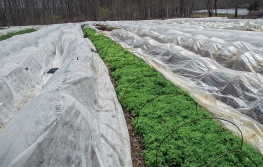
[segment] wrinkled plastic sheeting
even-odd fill
[[[212,89],[211,93],[218,99],[231,106],[237,109],[242,113],[254,119],[262,124],[263,120],[263,116],[262,112],[263,106],[263,88],[262,90],[263,82],[263,78],[260,74],[243,73],[227,70],[219,69],[213,71],[208,75],[202,75],[195,79],[201,87],[211,90]]]
[[[234,30],[253,31],[263,31],[263,20],[261,19],[233,19],[221,18],[215,17],[217,18],[205,18],[187,19],[188,18],[180,19],[170,19],[163,21],[163,23],[170,24],[179,23],[177,24],[195,25],[200,26],[205,28],[218,29],[227,29]]]
[[[0,99],[0,126],[5,126],[12,118],[19,109],[20,109],[41,90],[42,82],[44,75],[51,66],[52,68],[52,63],[55,58],[56,48],[55,46],[58,41],[58,39],[61,29],[57,30],[58,26],[51,26],[47,28],[46,26],[47,30],[39,30],[40,33],[33,33],[21,35],[19,38],[21,43],[22,41],[27,38],[28,41],[32,40],[30,45],[20,44],[20,47],[26,46],[20,49],[14,49],[16,50],[6,48],[6,52],[10,54],[0,59],[0,90],[1,94]],[[5,45],[7,42],[0,42],[0,46]],[[73,26],[70,24],[66,27],[69,28]],[[36,36],[42,36],[39,40]],[[12,38],[9,42],[13,41]],[[60,28],[63,25],[59,25]],[[38,40],[34,41],[34,39],[38,39]]]
[[[42,25],[33,25],[35,26],[31,25],[33,26],[17,26],[5,27],[5,28],[0,30],[0,36],[5,35],[11,32],[15,32],[20,31],[31,28],[33,28],[37,30],[41,28],[42,27],[44,26]]]
[[[151,57],[156,58],[164,63],[175,73],[188,78],[195,82],[203,88],[213,94],[223,102],[248,115],[262,124],[263,122],[263,107],[261,103],[263,96],[262,92],[263,88],[263,79],[261,74],[237,71],[225,68],[212,59],[201,56],[174,44],[164,44],[156,41],[154,42],[152,38],[147,37],[141,38],[137,35],[127,31],[121,30],[112,31],[112,35],[120,41],[125,43],[134,48],[137,48],[136,42],[140,41],[141,47],[138,49],[143,53],[151,55]],[[129,40],[133,38],[137,40]],[[201,79],[206,78],[208,79]]]
[[[224,118],[233,122],[242,128],[243,134],[246,141],[263,154],[263,126],[261,125],[263,122],[263,78],[261,74],[248,72],[235,71],[224,67],[212,59],[201,56],[174,44],[163,44],[156,41],[147,42],[148,37],[141,38],[136,34],[123,30],[114,30],[111,34],[113,39],[121,44],[126,48],[131,48],[133,52],[143,56],[147,62],[153,62],[153,66],[157,65],[157,69],[164,74],[165,77],[174,83],[178,85],[191,94],[194,99],[201,105],[207,109],[214,117],[219,117]],[[239,131],[229,124],[224,122],[221,122],[238,136],[240,136]],[[136,48],[136,41],[144,41],[140,48]],[[131,41],[134,37],[135,41]],[[149,43],[153,43],[150,47]]]
[[[0,55],[0,59],[7,56],[12,53],[20,50],[20,49],[28,47],[32,45],[36,46],[37,41],[38,41],[43,38],[45,38],[46,35],[54,31],[54,30],[58,30],[64,25],[62,24],[55,24],[57,25],[53,25],[40,28],[39,30],[34,32],[28,33],[21,35],[16,35],[11,38],[1,41],[0,42],[0,48],[1,52]]]
[[[94,47],[89,40],[82,38],[83,35],[79,23],[71,27],[62,31],[56,46],[56,56],[53,64],[60,65],[59,69],[45,82],[42,90],[39,94],[17,113],[0,135],[0,166],[95,166],[132,166],[131,159],[129,139],[127,128],[121,107],[118,101],[112,84],[109,77],[107,69],[99,56],[90,50]]]
[[[199,34],[194,32],[188,33],[184,33],[176,31],[169,31],[165,29],[161,29],[146,27],[142,28],[136,27],[132,28],[132,32],[134,32],[138,35],[142,37],[146,37],[154,39],[159,42],[164,43],[173,43],[177,45],[181,46],[188,50],[200,55],[204,57],[208,57],[215,60],[220,64],[227,68],[235,70],[246,71],[254,72],[263,74],[263,46],[261,46],[263,40],[263,36],[257,40],[257,36],[253,39],[249,38],[253,41],[258,41],[258,43],[250,44],[247,39],[244,41],[238,41],[243,40],[246,36],[243,37],[235,36],[233,41],[233,37],[228,37],[232,34],[227,35],[228,38],[224,39],[220,39],[223,37],[214,37],[210,35],[211,37],[207,37],[208,32],[206,35],[202,30]],[[232,38],[228,41],[225,41],[230,38]],[[212,33],[218,33],[217,31]]]
[[[212,94],[199,87],[196,83],[186,78],[176,74],[165,67],[165,64],[153,58],[153,62],[158,64],[159,66],[157,69],[169,80],[173,83],[179,86],[190,94],[198,104],[207,109],[208,112],[215,118],[221,118],[229,121],[237,125],[241,129],[243,136],[243,140],[252,146],[257,150],[263,155],[263,126],[259,123],[254,120],[222,102],[213,97]],[[233,132],[237,136],[241,137],[240,131],[232,124],[224,121],[216,120],[221,124]],[[149,61],[149,59],[146,60]]]

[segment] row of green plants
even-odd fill
[[[15,32],[9,32],[8,34],[0,36],[0,41],[13,37],[13,36],[23,34],[33,32],[37,30],[33,28],[27,28],[29,29],[22,30]]]
[[[112,72],[112,75],[116,81],[116,91],[119,96],[119,101],[126,112],[131,112],[133,117],[133,123],[136,133],[140,134],[145,144],[144,152],[146,166],[205,166],[211,163],[211,166],[220,166],[224,167],[233,166],[255,166],[263,164],[263,157],[254,148],[243,142],[240,138],[233,135],[232,132],[221,126],[214,120],[211,117],[205,109],[198,106],[188,93],[166,80],[156,69],[131,53],[124,49],[109,38],[102,35],[97,35],[95,30],[87,28],[83,31],[96,47],[96,50]]]

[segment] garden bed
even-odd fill
[[[139,58],[127,51],[110,39],[102,35],[96,35],[96,30],[89,29],[83,29],[95,46],[102,59],[108,64],[109,68],[112,72],[112,75],[117,82],[115,83],[116,91],[119,96],[119,100],[122,106],[127,112],[131,112],[133,118],[132,122],[135,127],[135,132],[142,136],[145,147],[144,152],[146,166],[204,166],[210,164],[210,166],[249,166],[263,164],[263,157],[253,148],[244,142],[238,137],[234,136],[231,132],[214,121],[205,109],[199,107],[187,92],[172,84],[168,81],[157,71]]]
[[[32,32],[37,31],[36,29],[32,28],[27,28],[29,29],[22,30],[15,32],[11,32],[5,35],[0,36],[0,41],[10,38],[13,36],[23,34]]]

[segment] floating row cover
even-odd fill
[[[22,35],[16,35],[6,40],[1,41],[0,50],[1,50],[0,59],[7,56],[12,53],[17,52],[15,51],[20,51],[20,49],[26,48],[30,46],[34,46],[38,47],[37,45],[41,39],[45,39],[46,37],[46,35],[50,35],[48,38],[50,39],[51,35],[52,32],[54,36],[55,35],[58,35],[58,33],[53,31],[59,30],[63,25],[64,24],[56,24],[58,25],[46,26],[41,28],[37,31],[31,33],[27,33]],[[49,43],[43,42],[43,44],[49,45]],[[51,38],[52,39],[58,39],[56,38]]]
[[[227,68],[240,71],[256,72],[257,73],[263,74],[263,37],[262,34],[258,40],[257,38],[252,35],[254,37],[249,39],[257,42],[255,46],[247,42],[239,41],[239,37],[242,40],[242,36],[238,36],[234,38],[235,41],[228,42],[220,38],[223,37],[205,37],[209,32],[206,33],[202,31],[200,36],[199,32],[193,34],[183,33],[179,31],[169,30],[171,31],[157,29],[153,28],[148,29],[134,28],[133,31],[138,35],[142,37],[149,37],[159,42],[164,43],[171,43],[182,47],[190,51],[203,57],[207,57],[214,60],[221,65]],[[217,33],[216,31],[212,33]],[[247,38],[246,36],[243,38]]]
[[[47,32],[32,45],[12,51],[7,50],[9,55],[6,54],[4,59],[0,59],[1,65],[8,64],[1,73],[1,93],[4,92],[4,98],[1,97],[1,106],[13,106],[7,103],[22,103],[28,92],[35,89],[33,87],[39,85],[40,89],[29,101],[23,108],[11,114],[7,113],[3,116],[1,108],[0,155],[0,166],[113,166],[132,166],[128,132],[122,110],[115,93],[114,88],[109,78],[108,71],[100,57],[95,53],[91,52],[91,48],[95,48],[88,39],[84,39],[80,24],[66,24],[57,26],[51,26],[46,27],[52,32]],[[46,74],[51,67],[55,67],[59,69],[53,74]],[[29,38],[36,39],[36,32],[25,35]],[[17,94],[22,100],[16,99]],[[8,88],[12,88],[11,92]],[[7,101],[3,101],[6,97]]]
[[[252,45],[255,40],[250,43],[247,41],[227,42],[219,38],[214,30],[214,37],[210,38],[206,37],[204,31],[200,27],[200,35],[197,27],[192,28],[192,33],[196,30],[196,34],[184,33],[184,29],[180,30],[180,24],[166,25],[158,25],[156,21],[150,22],[145,21],[141,22],[133,22],[134,24],[127,22],[108,22],[107,24],[119,26],[129,30],[114,30],[111,34],[117,41],[125,43],[131,47],[141,52],[159,60],[164,63],[176,74],[189,78],[202,88],[213,94],[216,98],[245,114],[262,124],[263,124],[263,62],[263,50],[261,47]],[[247,32],[225,30],[225,34],[230,33],[236,34],[240,33],[239,37],[242,38],[242,34],[247,34]],[[185,31],[190,31],[191,27]],[[207,32],[211,35],[212,32]]]
[[[0,27],[1,31],[0,32],[0,36],[5,35],[9,34],[8,33],[21,31],[24,30],[33,28],[37,30],[41,28],[42,27],[44,26],[42,25],[34,25],[30,26],[16,26],[4,27]]]
[[[0,57],[0,67],[1,65],[0,74],[0,93],[1,91],[0,101],[1,105],[0,106],[0,126],[5,126],[15,114],[20,109],[31,99],[38,94],[41,90],[44,77],[44,73],[52,66],[52,62],[55,57],[56,47],[55,47],[58,42],[59,33],[60,33],[62,29],[62,25],[55,25],[51,26],[47,26],[47,30],[43,29],[38,31],[27,34],[16,36],[6,40],[0,42],[0,47],[6,46],[6,52],[1,52]],[[16,43],[19,48],[12,45],[12,43]],[[24,41],[28,41],[28,44],[22,42]],[[17,44],[19,40],[21,44]],[[9,49],[6,45],[10,45]]]
[[[162,21],[165,23],[171,23],[171,24],[175,23],[189,25],[195,25],[200,26],[205,28],[220,29],[240,30],[249,31],[263,31],[263,20],[261,19],[233,19],[221,18],[215,17],[217,18],[206,18],[186,19],[188,18],[180,19],[174,19]]]
[[[263,108],[262,104],[263,94],[263,79],[261,74],[254,72],[239,71],[226,68],[213,59],[196,53],[170,41],[162,42],[158,40],[162,35],[158,38],[152,37],[156,34],[167,33],[180,30],[184,32],[184,28],[180,29],[180,25],[176,24],[169,25],[163,24],[163,21],[153,20],[155,21],[140,21],[104,22],[102,23],[118,27],[122,29],[112,31],[111,33],[107,32],[98,32],[110,37],[119,44],[141,58],[162,73],[162,75],[172,83],[179,86],[190,94],[197,103],[203,107],[210,113],[212,117],[225,119],[237,125],[242,131],[244,141],[252,146],[263,155],[263,134],[262,115]],[[213,34],[211,30],[208,34],[218,41],[223,41],[220,37],[227,39],[226,37],[231,35],[231,33],[242,34],[238,37],[245,37],[247,32],[234,31],[226,31],[224,37],[222,29],[218,36],[216,29]],[[241,137],[240,132],[233,124],[223,121],[217,121],[231,131],[237,136]],[[196,32],[196,37],[201,37],[205,39],[207,34],[198,34],[201,27],[193,27],[189,26],[187,31]],[[249,44],[256,48],[255,50],[260,52],[263,48],[255,46],[255,40],[250,42],[248,39]],[[190,33],[181,32],[182,36],[191,37]],[[172,35],[169,36],[173,39]]]

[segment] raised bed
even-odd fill
[[[123,108],[127,111],[132,113],[133,117],[133,124],[137,133],[141,135],[145,144],[144,154],[146,155],[145,162],[146,166],[204,166],[208,165],[213,166],[255,166],[263,164],[263,158],[260,153],[250,146],[242,141],[242,136],[240,133],[240,138],[232,134],[232,132],[223,127],[213,120],[206,110],[198,106],[188,93],[166,80],[159,72],[142,60],[124,49],[109,38],[102,35],[97,35],[95,30],[87,28],[84,31],[95,46],[102,59],[108,64],[113,76],[117,80],[116,91],[119,96],[119,100]]]

